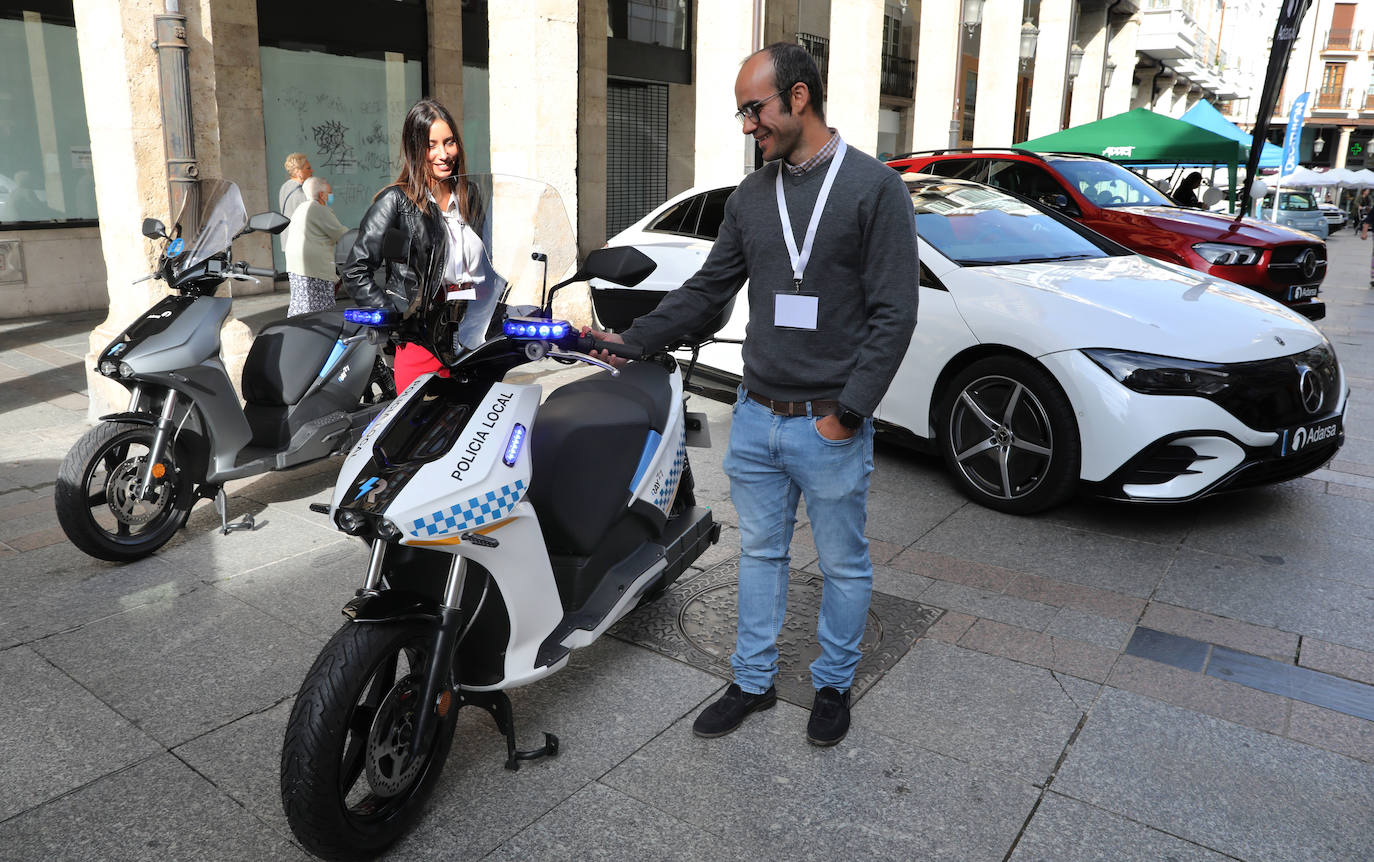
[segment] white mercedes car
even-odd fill
[[[1137,254],[1044,208],[977,183],[920,175],[905,175],[915,209],[920,256],[918,321],[910,348],[875,417],[882,426],[942,454],[957,484],[973,500],[1002,511],[1027,514],[1053,506],[1079,490],[1114,499],[1156,503],[1188,501],[1215,492],[1296,478],[1325,464],[1341,446],[1348,388],[1331,343],[1310,321],[1251,290]],[[593,282],[593,299],[603,327],[622,329],[698,269],[718,229],[730,188],[694,189],[669,201],[610,241],[610,245],[635,245],[659,263],[654,275],[633,290]],[[718,336],[700,349],[700,369],[709,376],[736,381],[743,372],[739,346],[748,322],[748,285],[722,318]]]

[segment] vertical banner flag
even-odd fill
[[[1255,179],[1261,153],[1295,40],[1303,18],[1312,0],[1282,0],[1275,29],[1272,46],[1258,108],[1248,160],[1243,200],[1249,202],[1252,185]],[[1248,204],[1239,208],[1236,219],[1238,223],[1249,208]]]
[[[1294,172],[1298,168],[1299,146],[1306,107],[1310,97],[1310,92],[1305,91],[1296,98],[1289,112],[1281,159],[1280,176],[1286,176]]]

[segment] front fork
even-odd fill
[[[451,562],[438,615],[430,661],[426,667],[423,694],[420,703],[428,706],[419,712],[409,748],[409,757],[421,757],[423,741],[429,738],[439,721],[447,717],[450,711],[468,705],[481,707],[491,715],[506,740],[507,748],[506,769],[517,770],[519,761],[557,755],[560,744],[556,736],[545,732],[545,745],[530,751],[516,750],[513,711],[505,691],[469,692],[457,689],[454,664],[457,644],[463,634],[461,599],[466,585],[468,560],[455,554]],[[369,566],[359,598],[378,595],[386,555],[389,543],[379,538],[373,540]],[[479,598],[473,616],[480,609],[484,599]]]
[[[140,486],[137,491],[138,498],[145,501],[151,499],[154,479],[161,477],[155,475],[155,470],[160,464],[169,440],[172,436],[174,429],[173,419],[178,400],[179,393],[173,389],[168,389],[155,429],[154,438],[140,478]],[[141,399],[141,390],[136,387],[131,396],[131,412],[136,410],[136,406]]]

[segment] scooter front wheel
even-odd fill
[[[440,774],[451,745],[458,704],[453,702],[414,758],[409,755],[434,642],[434,627],[417,622],[379,625],[349,623],[339,630],[325,647],[302,684],[287,727],[281,762],[281,790],[285,813],[295,836],[308,851],[327,859],[371,859],[401,837],[424,806]]]
[[[158,464],[154,466],[152,486],[147,494],[142,493],[142,482],[156,430],[148,425],[107,421],[90,430],[70,450],[60,465],[54,497],[59,524],[73,544],[92,557],[115,562],[129,562],[145,557],[163,546],[185,522],[195,501],[192,481],[185,471],[186,460],[175,446],[168,446]]]

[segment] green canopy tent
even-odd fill
[[[1226,165],[1228,171],[1229,199],[1234,212],[1237,167],[1248,157],[1248,145],[1199,127],[1191,123],[1161,115],[1144,108],[1137,109],[1020,143],[1018,147],[1040,152],[1073,152],[1097,154],[1123,164],[1155,164]]]

